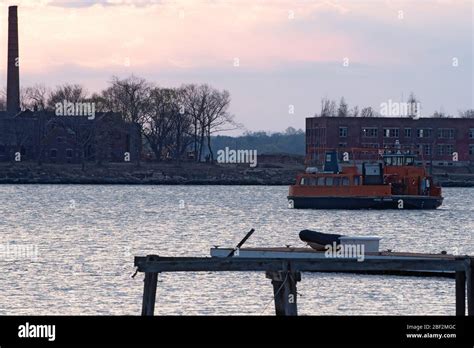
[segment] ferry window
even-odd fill
[[[349,186],[349,178],[347,177],[343,177],[342,180],[342,185],[345,186]]]
[[[333,179],[333,186],[339,186],[340,184],[340,178],[336,177],[334,178]]]
[[[392,157],[385,157],[384,160],[385,164],[388,165],[392,165]]]
[[[406,165],[412,165],[414,162],[414,158],[412,157],[406,157],[405,162]]]
[[[354,184],[355,186],[359,186],[360,184],[360,176],[355,176],[354,179]]]
[[[323,177],[318,177],[317,185],[320,186],[325,186],[325,178]]]
[[[317,184],[316,179],[317,178],[309,178],[309,185],[314,186]]]
[[[332,186],[333,184],[333,178],[331,177],[327,177],[326,180],[326,186]]]
[[[306,185],[306,180],[303,176],[303,178],[301,178],[300,183],[300,185]]]

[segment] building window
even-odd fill
[[[445,139],[454,139],[455,131],[454,129],[450,128],[442,128],[438,129],[438,138]]]
[[[57,143],[63,143],[65,139],[64,137],[60,137],[60,136],[56,138]]]
[[[412,136],[412,133],[411,128],[405,128],[404,131],[404,137],[409,138],[413,137]]]
[[[474,144],[470,144],[469,147],[469,154],[470,156],[474,156]]]
[[[362,129],[362,136],[367,138],[371,138],[379,136],[378,135],[378,129],[375,127],[367,127]]]
[[[442,144],[438,144],[437,147],[437,154],[440,156],[444,156],[444,145]]]
[[[474,139],[474,128],[470,128],[469,131],[469,137],[470,139]]]
[[[425,128],[421,129],[417,129],[417,138],[427,138],[431,137],[432,133],[432,129],[430,128]]]
[[[348,127],[339,127],[339,137],[347,137],[348,133]]]
[[[446,144],[446,150],[444,151],[448,152],[446,154],[450,156],[453,156],[454,151],[455,153],[454,148],[455,147],[451,144],[448,144],[447,146]]]
[[[52,158],[56,158],[58,153],[58,150],[56,149],[51,149],[50,152],[50,157]]]
[[[399,129],[397,128],[384,128],[384,137],[389,138],[398,138],[399,136]]]
[[[429,144],[424,144],[423,147],[423,154],[426,155],[431,155],[432,151],[431,150],[431,145]]]
[[[343,148],[347,147],[347,143],[339,143],[338,146]]]
[[[452,155],[454,151],[454,146],[451,144],[438,144],[437,147],[437,154],[440,156],[452,156]]]
[[[71,149],[66,149],[66,157],[70,159],[71,158],[73,157],[73,150]]]

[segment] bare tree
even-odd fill
[[[235,124],[233,120],[233,116],[228,113],[228,109],[230,105],[230,96],[229,92],[225,90],[221,92],[217,90],[213,89],[210,95],[205,108],[205,123],[207,143],[209,153],[211,162],[214,158],[214,156],[211,145],[211,135],[217,132],[235,129]]]
[[[449,115],[444,112],[445,111],[439,110],[441,111],[436,111],[434,112],[432,117],[437,118],[448,118],[453,117]]]
[[[189,145],[193,143],[194,139],[192,136],[193,130],[192,128],[193,122],[191,115],[187,111],[185,107],[185,91],[181,88],[177,90],[178,104],[178,113],[174,115],[173,124],[173,129],[175,142],[174,153],[174,158],[179,162],[187,150]]]
[[[50,94],[47,103],[47,108],[51,110],[55,110],[56,104],[61,103],[65,101],[72,103],[77,103],[85,101],[88,97],[88,93],[86,89],[80,85],[76,84],[65,84],[57,87]]]
[[[185,111],[189,114],[192,119],[193,129],[194,156],[196,161],[200,161],[202,156],[202,152],[205,134],[205,110],[211,91],[210,87],[206,85],[197,86],[192,84],[190,85],[186,85],[182,87],[183,93],[183,99]]]
[[[417,117],[419,112],[420,112],[419,107],[419,100],[418,100],[413,92],[410,93],[410,94],[407,102],[409,107],[408,110],[408,115],[406,116],[413,118]]]
[[[350,114],[353,117],[358,117],[359,115],[359,110],[358,106],[354,106],[351,111]]]
[[[332,101],[326,98],[323,98],[321,101],[321,111],[320,116],[323,117],[332,117],[336,116],[336,102],[334,101]]]
[[[24,99],[25,97],[24,104],[25,108],[36,110],[40,111],[47,110],[49,98],[51,97],[51,92],[49,88],[42,84],[37,84],[26,88],[24,92]]]
[[[474,109],[468,109],[464,111],[460,111],[459,113],[459,116],[462,118],[474,118]]]
[[[374,111],[373,111],[372,107],[366,107],[361,110],[361,117],[374,117],[376,116]]]
[[[156,88],[151,89],[150,94],[148,111],[143,122],[143,133],[151,148],[155,155],[156,160],[159,161],[169,156],[170,149],[170,145],[174,139],[172,139],[172,132],[174,124],[174,119],[179,112],[178,98],[176,90],[170,89],[164,89],[156,87]]]
[[[341,97],[340,103],[337,112],[337,116],[340,117],[345,117],[349,116],[348,108],[348,104],[345,101],[344,97]]]
[[[125,121],[137,124],[140,128],[141,135],[143,132],[143,127],[149,107],[149,101],[151,86],[146,80],[133,75],[130,77],[125,79],[121,79],[114,77],[111,82],[111,86],[104,91],[102,93],[100,101],[104,104],[99,105],[102,111],[112,111],[120,113]],[[139,148],[136,157],[136,162],[139,166],[141,153]]]

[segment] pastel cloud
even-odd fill
[[[79,80],[92,90],[102,87],[111,75],[136,73],[146,77],[156,77],[160,82],[178,85],[182,82],[211,82],[230,91],[235,97],[232,104],[237,117],[250,122],[253,107],[266,120],[261,122],[263,126],[277,109],[272,100],[296,99],[300,106],[296,110],[303,110],[298,121],[282,119],[281,126],[291,122],[303,128],[302,118],[316,111],[319,99],[326,95],[336,98],[344,94],[355,103],[377,105],[380,99],[418,88],[429,105],[427,111],[439,107],[439,95],[429,93],[437,77],[457,84],[464,90],[456,96],[453,87],[444,104],[454,113],[459,108],[472,107],[472,98],[465,97],[472,91],[467,74],[472,76],[472,1],[373,1],[217,0],[213,1],[193,0],[16,0],[0,0],[0,77],[5,77],[6,63],[6,31],[7,11],[4,5],[19,4],[21,72],[23,81],[54,83]],[[453,75],[450,63],[454,56],[460,59],[462,76]],[[273,77],[286,86],[274,91],[270,82]],[[351,69],[340,70],[344,57],[349,59]],[[253,98],[256,93],[266,94],[263,105]],[[237,71],[233,66],[236,57],[241,65]],[[312,96],[300,91],[312,88]],[[278,110],[288,108],[285,104],[278,106]],[[305,103],[301,96],[312,99]],[[365,94],[361,93],[361,86],[365,87]]]

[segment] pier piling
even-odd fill
[[[153,316],[154,312],[156,297],[156,293],[158,278],[158,272],[145,272],[144,285],[143,297],[142,306],[142,316]],[[146,256],[146,262],[157,260],[159,256],[152,255]]]
[[[287,270],[287,271],[266,272],[266,277],[272,280],[275,308],[275,312],[277,316],[297,316],[297,290],[296,283],[301,280],[301,273]]]
[[[474,316],[474,291],[473,287],[474,277],[474,258],[470,257],[467,261],[466,272],[466,281],[467,293],[468,311],[468,315],[470,316]]]
[[[465,271],[456,271],[455,286],[456,290],[456,316],[463,316],[465,315],[466,305],[466,284],[465,286],[466,280],[466,275]]]

